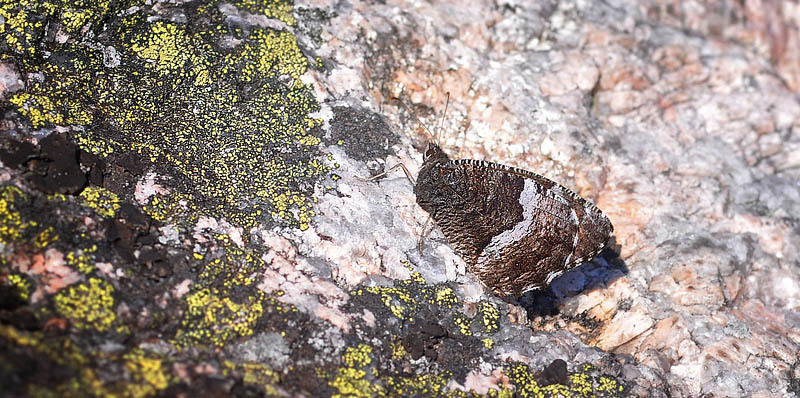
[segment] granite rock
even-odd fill
[[[318,2],[101,2],[95,5],[1,0],[0,99],[4,110],[0,131],[0,383],[11,396],[495,396],[790,397],[800,395],[800,218],[800,51],[800,7],[790,2],[555,2]],[[512,300],[496,298],[468,271],[437,230],[424,232],[427,215],[416,205],[411,183],[400,169],[372,182],[363,180],[401,162],[414,177],[422,164],[421,150],[432,135],[452,157],[484,159],[534,171],[575,190],[605,211],[616,228],[611,246],[594,260],[561,276],[547,289]]]

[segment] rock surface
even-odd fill
[[[0,102],[3,108],[0,163],[0,381],[7,396],[476,396],[797,397],[800,393],[800,96],[800,7],[791,2],[758,1],[454,2],[176,2],[108,1],[99,3],[0,0]],[[568,186],[603,209],[615,226],[614,242],[601,256],[557,279],[547,290],[504,301],[488,293],[434,228],[418,245],[427,216],[416,204],[411,185],[399,169],[376,182],[362,179],[402,162],[414,176],[422,163],[421,150],[432,133],[453,157],[484,159],[534,171]]]

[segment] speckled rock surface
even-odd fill
[[[791,2],[556,2],[374,2],[191,1],[187,2],[0,0],[0,358],[0,394],[16,397],[362,396],[793,397],[800,395],[800,117],[800,7]],[[571,188],[603,209],[616,227],[613,242],[598,258],[558,278],[549,289],[502,301],[484,289],[435,229],[418,244],[427,215],[416,205],[411,185],[400,170],[372,183],[362,180],[400,162],[416,175],[428,135],[414,117],[433,129],[450,156],[490,160],[538,172]],[[446,118],[440,119],[448,91],[451,96]]]

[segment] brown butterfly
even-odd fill
[[[431,216],[456,253],[466,262],[468,269],[496,294],[518,296],[528,291],[546,287],[559,275],[595,257],[605,246],[613,231],[613,227],[606,215],[593,204],[567,188],[537,174],[524,170],[494,163],[477,160],[452,160],[435,143],[429,143],[424,153],[422,166],[415,181],[402,163],[370,179],[374,179],[401,167],[413,185],[417,203]]]

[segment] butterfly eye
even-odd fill
[[[437,146],[433,144],[428,144],[423,156],[423,161],[428,159],[432,157],[439,150]]]

